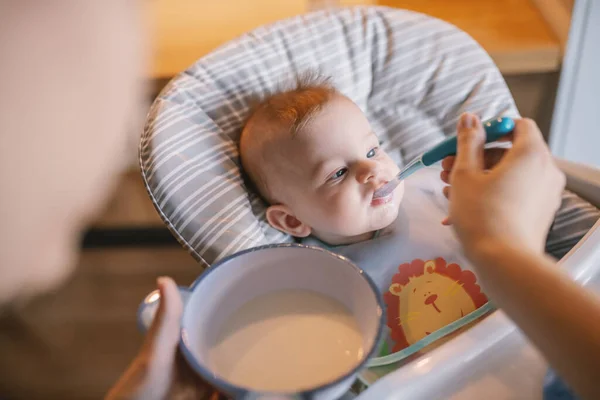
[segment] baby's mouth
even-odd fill
[[[376,196],[377,194],[377,189],[373,194],[372,200],[371,203],[372,206],[377,206],[389,203],[393,198],[394,194],[393,190],[391,193],[390,193],[384,196]],[[382,187],[386,184],[384,183],[384,185],[379,186]]]

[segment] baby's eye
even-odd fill
[[[341,169],[335,172],[331,177],[331,179],[335,180],[340,178],[347,173],[347,168],[341,168]]]
[[[377,153],[379,149],[380,148],[376,147],[372,149],[367,153],[367,158],[372,158],[377,155]]]

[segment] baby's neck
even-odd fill
[[[312,229],[311,235],[325,244],[331,246],[335,246],[348,245],[373,239],[383,235],[387,235],[390,231],[394,230],[394,226],[396,222],[400,217],[400,213],[398,213],[392,222],[387,225],[376,230],[366,232],[358,235],[350,236],[337,235],[330,232],[323,232]]]
[[[384,234],[395,223],[393,222],[387,226],[382,228],[375,231],[370,231],[359,235],[353,236],[342,236],[319,232],[313,230],[312,235],[324,243],[330,246],[348,245],[372,239],[378,236],[376,233]]]
[[[353,236],[341,236],[324,233],[314,232],[313,231],[312,235],[321,241],[330,246],[348,245],[364,241],[369,240],[374,236],[375,232],[371,231],[359,235]]]

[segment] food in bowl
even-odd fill
[[[258,391],[273,392],[294,392],[324,384],[335,380],[352,370],[363,358],[363,338],[355,317],[342,303],[326,295],[309,290],[290,289],[276,291],[258,296],[243,305],[225,320],[216,341],[208,352],[215,373],[233,384]]]

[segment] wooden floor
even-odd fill
[[[111,228],[129,226],[160,227],[165,226],[160,218],[153,205],[144,186],[138,167],[133,164],[130,169],[121,176],[119,184],[115,191],[115,194],[105,207],[104,212],[103,211],[92,225],[97,228]]]
[[[201,271],[199,266],[184,250],[177,247],[159,249],[97,250],[85,251],[81,256],[79,267],[74,275],[58,293],[47,296],[5,318],[0,319],[0,399],[100,399],[136,353],[141,343],[142,337],[137,330],[135,320],[137,306],[147,293],[154,289],[155,277],[169,274],[180,284],[190,284]]]

